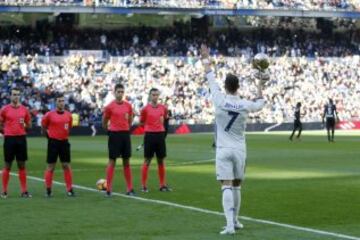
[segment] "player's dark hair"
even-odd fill
[[[239,89],[239,81],[238,77],[232,74],[228,74],[226,75],[225,84],[225,88],[228,92],[232,94],[237,92],[236,91]]]
[[[60,98],[64,98],[64,94],[62,93],[57,93],[55,96],[55,100],[58,100]]]
[[[11,88],[10,94],[11,93],[14,91],[16,91],[20,92],[21,91],[20,88],[16,87],[15,87]]]
[[[123,84],[119,83],[117,84],[116,84],[114,89],[115,89],[116,92],[118,89],[125,89]]]
[[[330,97],[329,99],[329,103],[332,104],[333,104],[333,101]]]
[[[301,107],[301,102],[297,102],[297,106],[300,107]]]
[[[151,88],[149,92],[149,96],[150,95],[154,92],[159,91],[159,89],[155,88]]]

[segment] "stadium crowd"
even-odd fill
[[[254,52],[265,52],[274,57],[286,55],[294,57],[304,56],[309,57],[322,56],[326,57],[331,56],[340,57],[359,53],[360,45],[360,31],[351,29],[342,33],[332,33],[317,31],[291,30],[286,28],[286,24],[296,26],[291,20],[284,18],[281,22],[285,26],[277,29],[269,29],[264,26],[262,29],[246,33],[231,28],[226,31],[216,31],[205,33],[187,28],[181,23],[177,23],[173,28],[156,29],[148,27],[122,29],[121,31],[106,31],[91,29],[80,30],[67,27],[58,27],[50,30],[46,28],[42,29],[7,27],[0,28],[1,33],[0,40],[0,55],[12,54],[22,56],[26,55],[59,56],[65,55],[69,49],[105,50],[112,56],[126,56],[130,55],[149,56],[196,56],[198,47],[204,42],[208,42],[211,46],[214,54],[221,54],[227,56],[238,56],[245,55],[249,56]],[[279,22],[268,21],[268,24],[279,24]]]
[[[160,57],[144,57],[132,56],[113,58],[108,61],[99,61],[92,57],[71,56],[55,62],[43,62],[41,57],[29,57],[25,62],[11,55],[5,55],[0,58],[1,66],[0,80],[2,106],[8,101],[8,91],[10,87],[15,85],[20,86],[24,95],[23,102],[30,108],[33,115],[39,119],[46,110],[54,108],[54,93],[59,91],[65,93],[67,103],[70,111],[79,114],[81,126],[101,121],[102,107],[112,99],[112,89],[115,83],[121,81],[126,87],[127,100],[133,104],[137,117],[139,113],[139,109],[147,103],[148,92],[151,87],[158,87],[161,91],[163,102],[167,104],[172,114],[172,123],[211,123],[213,119],[213,113],[198,56],[178,58]],[[340,58],[323,58],[319,57],[311,60],[305,57],[293,58],[285,56],[273,59],[269,70],[271,78],[266,87],[265,96],[268,102],[265,110],[251,116],[253,122],[275,122],[292,121],[293,113],[293,108],[298,101],[302,102],[305,114],[304,121],[320,121],[324,104],[330,96],[338,106],[341,119],[360,118],[360,110],[356,105],[360,100],[360,64],[359,55]],[[254,97],[255,85],[252,76],[254,71],[249,63],[249,59],[245,55],[236,58],[216,56],[215,61],[218,79],[222,81],[228,72],[233,72],[240,77],[243,97],[250,99]]]
[[[342,117],[348,119],[360,116],[353,104],[360,98],[359,72],[360,34],[352,21],[333,21],[337,28],[346,27],[347,31],[319,31],[316,20],[312,19],[277,18],[271,21],[261,18],[256,21],[262,29],[245,33],[232,28],[221,31],[211,31],[207,32],[186,27],[185,23],[176,23],[173,28],[154,29],[149,27],[131,28],[110,31],[78,29],[58,26],[54,28],[0,27],[0,65],[1,105],[5,104],[7,92],[13,84],[22,86],[26,104],[32,109],[32,113],[39,119],[46,110],[54,108],[54,92],[65,92],[70,111],[80,114],[80,124],[85,125],[100,121],[103,107],[111,98],[113,84],[119,81],[123,82],[127,88],[128,100],[134,105],[136,114],[147,101],[147,92],[153,85],[161,89],[163,100],[172,112],[173,122],[178,123],[185,121],[189,123],[210,123],[213,119],[211,107],[198,60],[200,43],[207,42],[210,46],[212,55],[216,57],[219,80],[224,78],[227,72],[235,72],[242,80],[242,92],[246,98],[253,98],[254,83],[249,79],[253,72],[248,61],[258,52],[264,52],[275,59],[270,68],[271,79],[265,92],[269,103],[266,109],[257,115],[252,116],[252,121],[278,122],[291,120],[293,108],[297,101],[301,101],[306,112],[305,121],[319,121],[324,101],[331,96],[339,105]],[[80,50],[84,49],[87,54],[77,52],[69,57],[52,58],[52,56],[66,56],[69,49]],[[92,49],[99,50],[102,56],[95,56],[87,51]]]
[[[354,10],[358,10],[360,6],[359,0],[1,0],[0,5],[33,5],[37,6],[66,5],[106,6],[125,7],[154,7],[189,8],[202,8],[206,7],[211,8],[255,8],[264,9],[289,8],[307,10],[335,10],[339,9]]]

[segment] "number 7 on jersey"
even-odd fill
[[[239,115],[239,113],[231,111],[228,111],[228,115],[232,116],[231,117],[231,118],[229,122],[225,128],[225,132],[229,132],[234,122],[237,118]]]

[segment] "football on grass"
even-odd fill
[[[107,189],[107,181],[104,179],[100,179],[96,182],[96,186],[98,190],[102,191],[106,191]]]
[[[265,71],[269,66],[269,58],[266,54],[262,53],[259,53],[255,55],[252,62],[253,68],[254,68],[261,71]]]

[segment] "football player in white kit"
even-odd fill
[[[216,143],[216,173],[217,179],[222,183],[222,200],[223,208],[226,219],[226,227],[219,234],[235,234],[235,229],[240,229],[244,226],[239,222],[238,217],[240,209],[241,197],[241,184],[244,179],[246,156],[245,129],[248,113],[261,110],[265,106],[265,101],[262,96],[263,81],[259,81],[257,92],[257,100],[251,101],[241,99],[238,93],[239,85],[239,81],[237,77],[231,74],[227,75],[225,81],[225,89],[226,93],[222,93],[215,79],[215,73],[211,70],[209,55],[209,49],[203,44],[201,48],[201,53],[204,69],[206,74],[206,78],[210,88],[212,102],[215,108],[215,114],[217,134]]]

